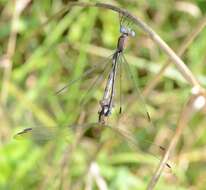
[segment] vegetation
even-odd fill
[[[107,58],[114,53],[119,35],[119,18],[118,13],[111,10],[102,8],[73,6],[61,14],[56,14],[70,2],[66,0],[58,1],[22,0],[10,1],[0,0],[1,15],[0,24],[0,89],[1,93],[0,100],[0,190],[53,189],[106,189],[117,190],[154,188],[149,185],[159,163],[166,150],[160,147],[167,148],[177,135],[179,127],[181,128],[177,141],[170,153],[169,159],[156,185],[154,189],[205,189],[206,184],[205,145],[206,140],[204,94],[194,93],[195,85],[188,82],[178,68],[168,63],[168,57],[156,43],[139,27],[131,22],[131,27],[136,31],[136,36],[129,39],[125,53],[126,58],[142,95],[138,93],[128,75],[122,67],[122,113],[119,115],[120,99],[119,81],[121,76],[117,77],[117,85],[114,111],[108,120],[106,126],[93,125],[98,121],[99,101],[102,97],[108,72],[103,73],[103,66]],[[146,0],[123,0],[108,2],[125,9],[131,14],[139,17],[159,35],[183,60],[202,86],[206,86],[205,69],[206,32],[205,25],[206,2],[202,0],[190,0],[180,1],[168,0],[164,1]],[[69,82],[80,77],[80,79],[71,85],[60,94],[55,93]],[[83,73],[95,65],[99,65],[97,69],[85,78],[81,78]],[[89,91],[93,81],[101,75],[104,80]],[[166,62],[168,66],[162,77],[159,71]],[[24,134],[15,135],[26,128],[30,128]],[[148,121],[146,111],[149,112],[152,122]],[[159,81],[156,85],[150,88],[158,77]]]

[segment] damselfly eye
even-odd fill
[[[127,29],[123,26],[121,26],[120,29],[120,33],[128,33]]]
[[[130,34],[133,38],[136,34],[132,29],[130,32]]]

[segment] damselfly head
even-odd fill
[[[136,35],[135,31],[134,31],[130,28],[124,27],[126,26],[121,26],[120,29],[120,33],[126,34],[133,37]]]

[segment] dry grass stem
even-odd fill
[[[163,157],[154,173],[154,174],[150,181],[148,185],[147,190],[153,190],[160,177],[162,172],[171,156],[171,155],[175,148],[181,135],[183,132],[192,116],[197,110],[194,106],[194,104],[198,98],[202,96],[202,94],[198,94],[196,95],[192,95],[189,99],[185,106],[184,106],[180,115],[176,130],[174,135],[170,142],[168,147]],[[203,106],[205,106],[204,104]]]
[[[181,58],[187,49],[199,34],[205,27],[206,25],[206,17],[203,17],[201,20],[194,29],[187,37],[183,42],[179,49],[177,50],[178,54]],[[149,95],[151,92],[157,85],[160,81],[163,75],[167,69],[171,64],[171,62],[167,61],[162,67],[159,72],[155,75],[154,79],[152,79],[150,83],[149,82],[145,88],[144,87],[143,94],[145,96],[149,96]]]

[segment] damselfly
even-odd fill
[[[113,100],[115,93],[115,87],[116,75],[118,64],[118,62],[120,62],[121,57],[125,48],[125,44],[129,36],[135,36],[135,32],[129,28],[122,25],[123,16],[120,21],[120,32],[121,34],[118,40],[117,47],[112,57],[112,68],[109,74],[109,75],[104,92],[104,94],[102,100],[100,101],[100,105],[101,107],[99,113],[99,121],[100,123],[104,123],[104,117],[108,117],[111,114],[113,105]]]
[[[132,82],[135,87],[142,102],[143,108],[146,112],[147,117],[149,121],[150,119],[149,115],[144,104],[144,101],[140,94],[133,76],[129,66],[123,54],[126,46],[126,43],[129,37],[134,37],[135,35],[135,31],[131,29],[131,23],[126,17],[122,15],[119,16],[120,21],[120,25],[119,29],[120,33],[115,51],[114,52],[106,61],[104,68],[103,66],[103,71],[100,75],[88,89],[87,94],[96,85],[102,80],[103,76],[107,70],[109,65],[110,67],[109,74],[108,74],[106,83],[102,99],[98,102],[100,102],[100,108],[98,112],[99,118],[98,116],[98,121],[101,123],[105,123],[105,118],[106,118],[111,115],[114,105],[114,101],[117,78],[117,73],[118,71],[120,76],[119,78],[120,92],[119,97],[120,95],[120,108],[119,112],[121,113],[122,109],[121,105],[122,103],[122,98],[121,94],[122,82],[121,83],[122,77],[122,65],[125,66],[123,70],[127,72],[127,74],[125,74],[131,78],[128,79],[132,80]],[[67,88],[71,86],[72,84],[80,79],[85,78],[93,72],[102,64],[98,64],[98,65],[89,70],[88,70],[79,78],[75,79],[62,88],[58,91],[57,90],[57,94],[59,94]],[[87,96],[85,95],[83,99]]]
[[[105,120],[112,112],[114,105],[115,88],[116,82],[117,71],[119,66],[120,80],[120,92],[121,90],[121,65],[123,65],[124,69],[131,80],[141,99],[143,101],[139,92],[135,81],[131,71],[127,62],[123,54],[125,48],[125,44],[128,38],[135,36],[135,32],[129,27],[130,23],[125,24],[125,17],[120,15],[120,32],[121,34],[118,40],[116,51],[111,55],[111,59],[107,60],[103,68],[103,72],[107,71],[110,62],[111,69],[110,69],[104,90],[103,96],[100,102],[100,109],[98,113],[99,115],[98,123],[82,125],[83,132],[89,128],[93,128],[94,126],[101,129],[105,128],[111,129],[122,137],[131,145],[139,150],[137,141],[134,139],[131,133],[125,130],[120,130],[122,129],[116,127],[112,127],[108,125],[105,125]],[[58,129],[61,127],[51,127],[51,131],[44,127],[37,127],[39,126],[31,128],[27,128],[20,132],[15,135],[15,138],[20,138],[28,135],[32,137],[33,139],[37,140],[44,141],[44,135],[46,140],[50,140],[56,138],[58,133]],[[99,66],[97,66],[87,71],[79,78],[75,79],[63,88],[58,91],[57,94],[61,93],[65,89],[80,79],[84,78],[93,72]],[[163,147],[152,143],[146,140],[140,140],[150,144],[150,145],[154,146],[160,150],[164,151]],[[100,75],[91,86],[88,91],[96,84],[102,79],[102,75]],[[79,127],[75,126],[76,127],[66,128],[67,130],[71,129],[76,129]],[[152,123],[148,113],[146,110],[148,120]],[[120,113],[121,111],[121,94],[120,96]],[[67,132],[63,132],[63,135],[67,134]]]

